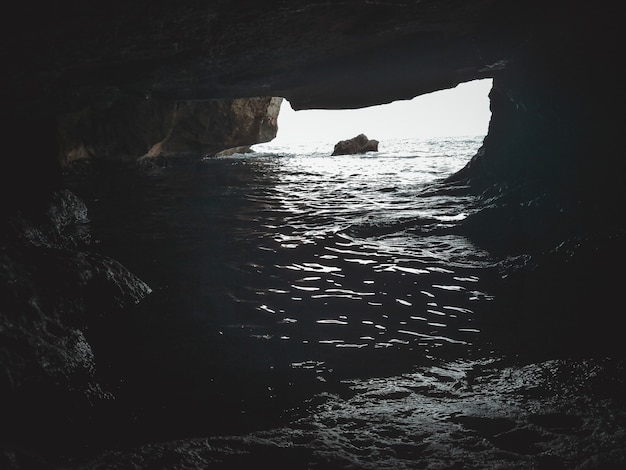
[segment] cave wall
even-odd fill
[[[4,102],[20,105],[14,109],[23,116],[39,115],[53,109],[64,113],[77,111],[95,103],[106,103],[115,92],[180,100],[275,96],[286,96],[296,109],[307,107],[355,107],[381,103],[447,87],[489,73],[486,68],[506,56],[523,38],[538,1],[520,2],[506,6],[494,0],[467,1],[375,2],[352,0],[333,4],[301,0],[290,2],[274,0],[260,4],[243,0],[228,2],[201,2],[190,0],[176,2],[135,0],[131,2],[69,2],[36,8],[12,2],[7,11],[0,50],[6,64],[13,64],[0,79],[0,96]]]
[[[509,58],[506,67],[494,74],[494,85],[490,98],[493,116],[484,151],[477,159],[482,162],[481,176],[503,183],[509,181],[513,184],[532,183],[543,179],[560,177],[559,184],[581,185],[580,175],[593,176],[588,171],[604,167],[616,147],[615,143],[621,131],[621,120],[610,110],[624,101],[624,93],[619,85],[620,79],[619,65],[613,60],[614,48],[622,39],[610,10],[597,12],[586,18],[584,10],[573,7],[558,14],[558,23],[542,22],[533,25],[526,40]],[[611,176],[606,172],[602,178]]]
[[[141,157],[195,157],[210,156],[229,148],[247,146],[272,140],[277,134],[277,119],[282,98],[264,97],[199,101],[174,101],[144,97],[119,97],[108,106],[89,107],[75,113],[60,115],[57,119],[58,124],[59,158],[63,167],[77,160],[117,160],[134,161]]]
[[[614,48],[621,40],[621,34],[615,24],[615,12],[605,10],[586,17],[584,10],[572,8],[558,14],[558,28],[551,20],[533,24],[526,40],[509,58],[506,67],[494,74],[493,88],[490,93],[491,123],[482,147],[465,168],[447,181],[468,183],[487,203],[484,211],[467,221],[470,233],[485,241],[488,247],[509,242],[513,253],[534,248],[545,249],[567,238],[613,233],[623,230],[624,222],[616,215],[625,201],[621,181],[626,165],[619,157],[622,123],[616,112],[625,102],[624,90],[620,85],[619,65],[613,60]],[[497,221],[505,214],[507,222]]]
[[[7,464],[3,451],[5,441],[27,443],[54,453],[73,446],[88,437],[85,431],[94,406],[108,402],[114,398],[110,391],[101,385],[94,348],[98,341],[111,341],[112,336],[103,332],[108,330],[118,337],[122,334],[119,327],[125,323],[124,309],[138,302],[151,292],[150,288],[117,261],[92,251],[88,223],[87,207],[71,191],[53,191],[47,202],[38,201],[38,209],[22,210],[16,215],[0,220],[0,414],[2,418],[0,429],[0,464]],[[26,462],[22,468],[40,468],[36,460]]]

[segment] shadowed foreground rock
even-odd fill
[[[138,302],[152,290],[117,261],[90,251],[87,212],[85,205],[68,190],[53,195],[43,214],[21,212],[0,224],[0,404],[3,434],[9,430],[12,440],[22,440],[56,453],[67,446],[71,448],[89,435],[86,425],[95,405],[112,400],[113,396],[103,388],[97,375],[94,345],[112,339],[99,337],[105,325],[114,325],[119,339],[125,324],[123,309]],[[0,433],[0,447],[4,435]]]
[[[360,133],[359,135],[351,139],[340,141],[335,146],[332,155],[362,154],[368,152],[377,152],[379,142],[376,140],[369,140],[366,135]]]
[[[625,443],[626,435],[619,423],[624,417],[623,399],[624,384],[614,373],[625,365],[622,361],[602,360],[574,361],[554,360],[519,367],[497,361],[455,363],[446,368],[423,369],[397,377],[348,381],[349,395],[323,394],[310,404],[313,412],[282,427],[241,436],[198,438],[148,444],[131,449],[105,453],[79,470],[121,470],[131,467],[145,469],[209,468],[214,469],[252,468],[299,469],[443,469],[460,468],[470,470],[499,469],[506,470],[539,469],[553,470],[571,468],[605,469],[620,468],[616,463],[626,464],[626,447],[616,448],[615,442]],[[431,380],[435,375],[443,380]]]

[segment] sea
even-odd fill
[[[272,447],[300,445],[312,450],[320,468],[423,468],[414,463],[427,459],[432,468],[484,468],[485,461],[504,469],[511,462],[524,468],[533,452],[507,453],[506,445],[486,445],[484,430],[503,425],[502,432],[516,427],[512,412],[531,405],[531,394],[506,394],[526,386],[532,390],[541,378],[521,368],[512,370],[508,382],[473,389],[472,380],[497,362],[483,335],[483,316],[494,301],[493,285],[499,260],[454,229],[480,206],[474,196],[441,183],[464,166],[482,145],[484,135],[381,141],[378,152],[331,157],[334,141],[282,145],[270,143],[253,146],[253,152],[177,165],[155,165],[124,173],[95,170],[69,183],[88,206],[93,249],[117,259],[150,286],[153,292],[119,321],[96,352],[116,401],[106,415],[115,431],[109,439],[121,447],[210,436],[241,436],[227,445],[229,449],[251,450],[250,435]],[[484,429],[458,418],[469,413],[482,416]],[[483,460],[468,464],[468,454]]]

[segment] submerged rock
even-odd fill
[[[362,154],[368,152],[377,152],[379,141],[368,139],[365,134],[360,134],[356,137],[338,142],[335,146],[332,155]]]

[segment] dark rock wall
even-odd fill
[[[511,56],[506,67],[494,74],[494,85],[490,94],[492,117],[484,145],[466,168],[449,179],[469,181],[476,192],[484,194],[485,198],[496,198],[489,203],[510,209],[512,224],[489,224],[482,218],[479,225],[490,228],[488,236],[508,241],[526,236],[526,242],[542,241],[554,244],[568,236],[615,230],[624,225],[620,217],[615,217],[624,201],[620,181],[626,166],[623,159],[619,158],[622,122],[615,110],[621,108],[626,100],[620,84],[618,66],[612,58],[613,48],[620,40],[611,11],[605,11],[587,18],[573,8],[559,15],[559,29],[550,22],[535,25],[523,46]],[[588,64],[602,64],[599,68]]]
[[[589,163],[597,159],[607,160],[603,150],[613,148],[621,126],[619,117],[611,110],[624,100],[624,94],[619,85],[619,72],[610,47],[620,41],[619,34],[609,17],[593,17],[588,19],[565,12],[557,29],[552,25],[536,25],[523,46],[510,57],[505,68],[494,74],[494,89],[490,96],[493,116],[486,147],[490,164],[484,167],[485,176],[491,175],[492,179],[530,181],[562,174],[562,180],[576,179],[586,162],[588,168],[600,166]],[[544,171],[531,171],[539,166],[544,165]]]
[[[56,119],[52,116],[28,119],[19,119],[12,115],[5,118],[0,125],[0,138],[3,144],[2,168],[0,172],[0,211],[1,217],[8,217],[18,208],[23,208],[28,211],[41,211],[47,205],[53,192],[61,187],[61,168],[57,158],[51,158],[52,155],[58,155],[59,150],[57,138]]]
[[[548,15],[533,25],[527,39],[509,59],[506,67],[494,74],[494,85],[490,94],[492,114],[488,134],[480,151],[462,171],[448,179],[452,182],[468,183],[474,192],[483,196],[481,210],[466,219],[461,230],[475,242],[509,259],[501,265],[503,279],[486,332],[503,349],[543,352],[558,355],[566,351],[576,351],[581,354],[623,354],[621,333],[613,329],[602,331],[601,325],[613,324],[619,316],[620,294],[619,279],[612,270],[626,263],[626,223],[621,215],[626,199],[622,181],[626,166],[622,148],[623,121],[618,112],[626,102],[618,63],[614,61],[615,49],[623,41],[614,7],[594,10],[574,5]],[[542,347],[528,348],[531,343]]]
[[[119,91],[181,100],[227,98],[254,96],[287,96],[295,107],[346,106],[363,106],[444,88],[485,73],[478,70],[498,60],[519,41],[535,2],[526,2],[504,7],[495,0],[466,1],[374,2],[360,0],[332,3],[299,0],[291,2],[276,0],[260,3],[240,0],[231,2],[199,2],[195,0],[146,2],[142,0],[118,2],[68,2],[37,8],[12,3],[7,9],[0,50],[5,63],[12,64],[0,78],[2,102],[21,103],[19,111],[25,116],[39,114],[48,109],[75,112],[94,103],[107,101],[110,94]],[[389,86],[389,76],[394,76],[394,87]]]
[[[109,160],[133,160],[145,155],[152,146],[166,137],[172,125],[173,116],[176,106],[176,102],[125,96],[120,98],[116,98],[107,106],[89,107],[75,113],[59,115],[58,119],[59,159],[64,166],[76,160],[104,159]]]
[[[119,329],[124,323],[123,308],[139,301],[150,292],[150,288],[116,261],[90,251],[87,212],[85,205],[69,191],[53,192],[45,210],[34,212],[21,211],[0,222],[0,412],[1,417],[0,440],[25,441],[54,453],[81,441],[82,426],[89,418],[94,404],[111,399],[111,394],[102,388],[97,376],[93,345],[102,340],[99,336],[104,324],[116,324]]]

